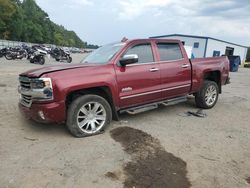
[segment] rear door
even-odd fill
[[[161,97],[161,85],[159,65],[155,61],[154,53],[153,52],[151,42],[138,43],[129,45],[128,49],[121,55],[121,59],[124,55],[128,55],[135,54],[139,56],[139,62],[134,64],[128,65],[126,67],[122,67],[118,65],[115,67],[117,78],[119,92],[120,104],[120,108],[125,108],[138,105],[140,104],[144,104],[159,100]]]
[[[184,54],[184,49],[181,49],[179,43],[178,43],[159,42],[161,43],[156,43],[156,44],[158,51],[158,59],[161,72],[161,78],[162,90],[163,98],[171,98],[185,95],[189,93],[191,85],[191,65],[188,58],[187,58],[185,52]]]

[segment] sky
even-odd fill
[[[130,39],[139,38],[147,38],[153,36],[172,34],[186,34],[212,37],[243,45],[250,46],[250,0],[103,0],[35,0],[40,7],[49,14],[51,20],[58,24],[62,25],[69,30],[74,30],[83,41],[94,44],[101,45],[116,41],[120,41],[124,36]]]

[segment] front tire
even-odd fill
[[[209,81],[205,80],[203,85],[199,92],[195,94],[195,98],[196,106],[200,108],[206,109],[210,109],[214,107],[217,102],[219,93],[219,89],[217,83],[213,81]]]
[[[67,119],[66,123],[67,127],[73,136],[78,137],[82,137],[89,136],[97,134],[103,130],[111,122],[112,118],[112,111],[110,106],[108,102],[103,98],[97,95],[85,95],[80,97],[79,97],[72,102],[69,106],[67,113]]]
[[[7,53],[5,56],[6,59],[9,60],[13,60],[14,59],[10,53]]]
[[[44,65],[45,64],[45,60],[44,56],[41,56],[39,59],[39,63],[40,65]]]

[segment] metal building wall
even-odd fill
[[[245,61],[246,58],[247,48],[239,46],[224,42],[215,40],[213,39],[208,39],[207,49],[206,53],[206,57],[213,57],[213,55],[214,51],[218,51],[220,52],[220,56],[225,54],[226,47],[229,47],[234,48],[234,55],[237,55],[241,57],[241,60],[242,62]]]

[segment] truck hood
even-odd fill
[[[41,68],[35,69],[30,70],[25,72],[19,75],[22,76],[26,76],[32,78],[36,78],[40,77],[44,74],[53,72],[66,70],[71,69],[83,68],[88,67],[98,66],[98,64],[86,64],[80,63],[82,64],[69,64],[71,65],[64,64],[53,66],[49,66]]]

